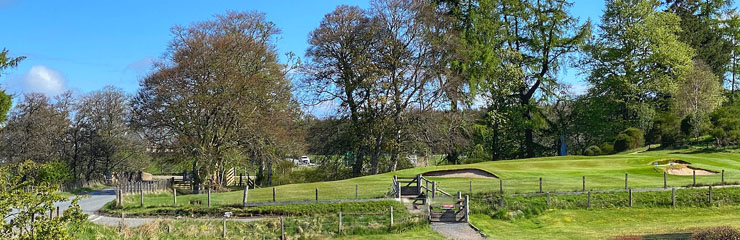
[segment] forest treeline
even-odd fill
[[[3,165],[30,160],[55,166],[37,174],[56,176],[66,181],[102,179],[113,174],[155,169],[162,172],[192,171],[194,192],[207,183],[222,184],[224,174],[229,168],[250,169],[263,185],[273,185],[278,174],[285,180],[293,163],[285,159],[311,154],[324,180],[392,171],[412,166],[408,155],[427,156],[442,155],[448,164],[557,155],[567,153],[599,156],[655,143],[666,149],[700,142],[720,148],[737,147],[740,137],[740,105],[736,91],[740,42],[740,16],[727,0],[607,0],[598,24],[571,14],[572,1],[561,0],[371,0],[369,8],[343,5],[325,15],[308,37],[306,54],[289,53],[281,60],[277,49],[280,29],[260,12],[229,12],[209,20],[172,28],[172,39],[164,54],[133,94],[111,87],[85,94],[67,93],[53,97],[32,93],[19,96],[11,111],[11,96],[0,97],[0,110],[10,111],[0,133],[0,151]],[[575,87],[563,79],[566,72],[581,75],[587,87]],[[10,58],[3,50],[0,68],[14,67],[23,58]],[[304,110],[324,108],[321,119]]]

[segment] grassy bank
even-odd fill
[[[509,220],[496,219],[484,214],[475,214],[471,215],[471,221],[485,233],[495,239],[605,239],[617,236],[669,234],[679,234],[685,236],[702,228],[723,225],[736,226],[740,225],[740,213],[737,206],[700,208],[696,207],[664,208],[615,208],[588,210],[583,209],[547,210],[542,214],[532,217]]]
[[[335,219],[330,219],[307,217],[284,219],[287,239],[325,239],[329,238],[354,239],[444,239],[432,231],[431,231],[425,222],[411,219],[402,219],[392,229],[388,229],[387,225],[379,223],[371,223],[355,224],[352,219],[343,224],[343,234],[336,233],[337,224],[329,224]],[[159,220],[134,228],[126,227],[122,228],[103,226],[90,223],[83,223],[74,233],[74,239],[212,239],[221,238],[223,222],[207,220]],[[226,223],[227,233],[227,239],[278,239],[280,235],[280,225],[279,219],[274,218],[249,223],[230,221]]]

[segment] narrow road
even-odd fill
[[[88,221],[98,224],[112,226],[118,226],[121,222],[121,218],[100,215],[98,212],[107,203],[115,200],[116,196],[114,188],[93,191],[85,195],[81,195],[78,203],[84,214],[88,214]],[[134,227],[142,225],[163,218],[148,218],[137,217],[133,218],[124,218],[124,222],[127,226]],[[62,202],[55,203],[54,206],[58,206],[62,212],[70,207],[72,197],[70,200]],[[230,221],[250,222],[265,219],[263,218],[236,218],[228,220]],[[221,219],[207,218],[197,218],[203,220],[219,220]]]

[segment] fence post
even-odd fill
[[[434,199],[436,196],[436,181],[432,181],[432,190],[431,197]]]
[[[696,170],[693,170],[693,181],[692,186],[695,186],[696,184]]]
[[[397,193],[397,197],[400,201],[402,195],[401,192],[402,192],[401,187],[401,186],[400,182],[396,181]]]
[[[207,205],[210,209],[211,205],[211,187],[209,184],[207,191]]]
[[[56,216],[57,218],[60,217],[60,208],[58,205],[56,208]]]
[[[417,194],[421,194],[422,185],[421,180],[421,174],[418,174],[417,177]]]
[[[284,224],[283,216],[280,216],[280,225],[281,235],[280,239],[285,239],[285,235]]]
[[[542,177],[540,177],[539,180],[539,193],[542,193],[543,192],[542,187]]]
[[[664,188],[667,188],[667,174],[665,171],[663,175],[664,181]]]
[[[276,200],[276,190],[274,186],[272,189],[272,199],[274,203]]]
[[[142,182],[139,182],[140,201],[140,207],[143,208],[144,206],[144,192],[142,186]]]
[[[338,234],[340,234],[341,236],[342,230],[342,213],[343,212],[339,211],[338,220]]]
[[[358,184],[356,184],[355,189],[355,199],[358,199]]]
[[[712,202],[712,187],[710,184],[708,194],[708,201],[711,206]]]
[[[223,219],[223,225],[222,238],[226,238],[226,216],[224,216]]]
[[[726,170],[722,169],[721,174],[721,185],[725,185],[724,176],[725,171]]]
[[[246,207],[248,194],[248,184],[245,184],[244,186],[243,195],[243,200],[242,198],[243,202],[243,207]]]
[[[173,203],[176,207],[177,205],[177,198],[176,187],[175,189],[173,185]]]
[[[550,206],[550,194],[548,191],[546,194],[546,206]]]
[[[505,201],[504,196],[505,195],[501,194],[500,206],[503,207],[505,206]]]
[[[118,207],[122,207],[123,204],[122,199],[122,189],[120,183],[117,188],[117,193]]]
[[[587,204],[587,208],[591,208],[591,191],[588,191],[588,197]]]
[[[469,181],[469,190],[471,197],[473,193],[472,186],[472,181],[473,180]]]
[[[392,227],[394,223],[393,208],[393,206],[390,206],[390,224],[389,229],[392,229]]]
[[[585,176],[582,176],[582,192],[585,192],[586,190],[586,180]]]
[[[318,201],[318,188],[315,188],[315,201]]]
[[[499,182],[500,194],[504,195],[503,194],[503,183],[502,179],[499,179]]]
[[[469,219],[469,195],[466,195],[465,198],[465,221],[469,223],[470,222]]]
[[[629,207],[632,207],[633,203],[632,193],[632,189],[630,187],[628,190],[629,195],[628,193],[629,197]]]
[[[462,199],[461,191],[460,193],[458,190],[457,195],[457,199],[459,199],[457,200]]]
[[[625,190],[629,189],[628,188],[628,173],[625,173]]]
[[[243,186],[243,173],[240,173],[239,178],[239,185],[240,187]]]

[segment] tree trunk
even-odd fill
[[[200,189],[201,179],[200,173],[197,160],[194,160],[193,163],[192,170],[192,174],[193,178],[191,184],[192,188],[192,192],[195,194],[198,194]]]
[[[267,182],[268,186],[272,186],[272,179],[273,175],[272,162],[271,160],[266,160],[267,164],[266,168],[267,172]]]

